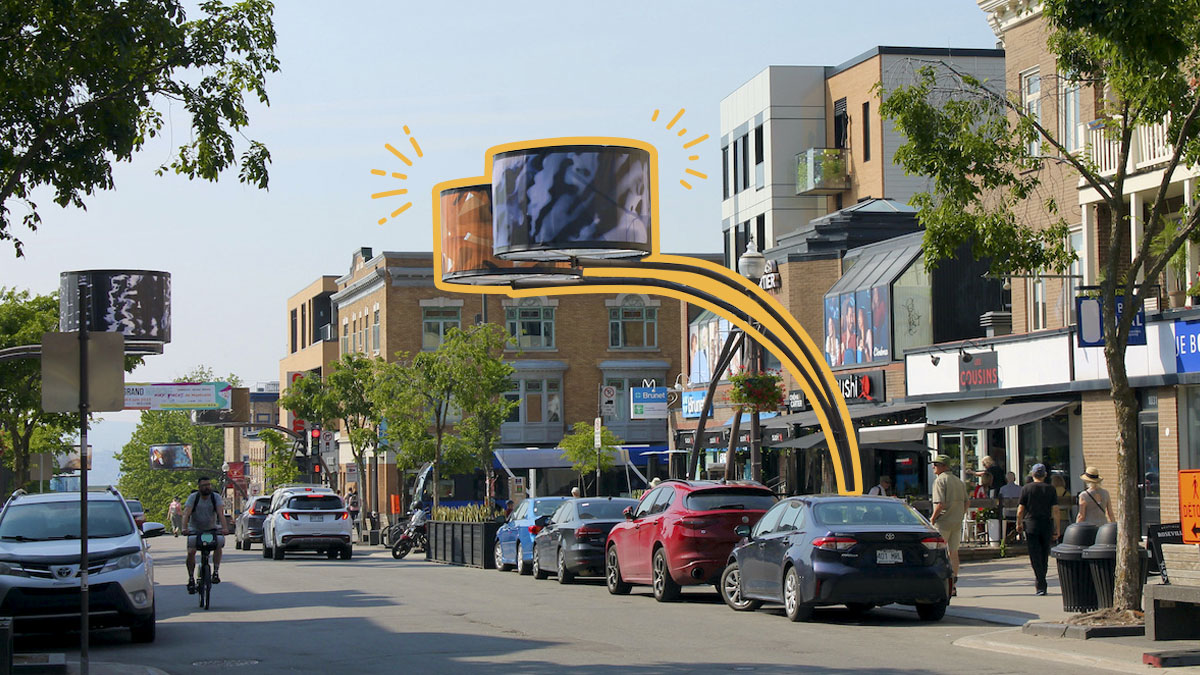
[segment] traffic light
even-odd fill
[[[319,477],[322,471],[322,468],[320,460],[318,457],[312,457],[312,473],[316,474]]]
[[[318,447],[322,431],[320,424],[310,424],[309,427],[310,447],[314,449]]]

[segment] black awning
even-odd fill
[[[951,421],[944,421],[938,424],[944,427],[970,429],[999,429],[1033,422],[1052,415],[1073,404],[1074,401],[1042,401],[1005,403],[991,410]]]
[[[864,404],[849,406],[849,415],[851,420],[858,420],[876,416],[920,410],[924,408],[924,404],[914,403],[902,403],[898,404]],[[810,427],[819,425],[815,411],[803,411],[774,418],[764,424],[763,428],[770,429],[783,428],[790,425],[796,425],[802,427]]]

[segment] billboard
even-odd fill
[[[193,469],[192,454],[192,446],[188,444],[162,444],[149,446],[149,454],[151,469]]]
[[[124,410],[228,410],[232,408],[233,388],[228,382],[206,382],[203,383],[126,383],[124,387]]]
[[[167,343],[171,342],[171,275],[165,272],[137,270],[90,270],[60,273],[60,332],[78,331],[80,314],[78,288],[81,277],[90,288],[90,307],[86,313],[88,329],[92,331],[121,333],[128,339],[157,341]]]
[[[832,366],[854,365],[891,360],[892,350],[889,291],[885,284],[868,290],[864,289],[825,297],[824,307],[825,341],[825,354],[827,362]]]
[[[710,314],[706,314],[707,319],[698,320],[689,325],[688,357],[689,361],[688,380],[692,385],[710,382],[716,373],[714,372],[725,342],[733,328],[729,321]],[[728,378],[729,374],[735,372],[743,366],[743,355],[739,352],[734,357],[726,373],[718,375],[718,379],[723,380]]]

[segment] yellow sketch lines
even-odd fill
[[[686,108],[680,108],[666,125],[666,129],[672,130],[676,123],[680,121],[686,112]],[[689,149],[699,144],[710,137],[707,133],[688,141],[683,144],[683,149]],[[687,169],[685,173],[700,179],[707,179],[707,175],[691,169]],[[676,133],[677,137],[682,138],[687,135],[689,129],[682,127]],[[682,179],[678,182],[686,189],[691,190],[693,186],[686,179]],[[652,122],[657,121],[660,113],[660,109],[654,109],[651,118]],[[697,154],[692,154],[687,157],[688,161],[697,161],[701,157]]]
[[[402,128],[407,137],[417,159],[424,157],[423,150],[407,125],[403,125]],[[413,166],[413,160],[389,143],[385,143],[384,148],[409,167]],[[407,195],[408,189],[394,189],[371,194],[371,200],[394,196]],[[389,176],[398,180],[407,180],[407,174],[398,172],[390,172],[380,169],[371,169],[371,174],[384,177]],[[395,218],[411,207],[413,202],[409,201],[390,213],[390,218]],[[388,217],[378,219],[378,225],[387,223]]]

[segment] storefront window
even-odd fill
[[[1033,466],[1038,463],[1045,464],[1052,475],[1062,475],[1069,485],[1074,474],[1070,466],[1069,428],[1067,413],[1059,413],[1035,422],[1018,426],[1018,445],[1020,468],[1018,472],[1018,479],[1022,484],[1026,482]]]
[[[980,460],[979,453],[979,431],[957,431],[953,432],[944,432],[939,435],[939,448],[940,452],[958,460],[959,477],[966,482],[970,483],[976,480],[973,474],[968,474],[978,468]]]

